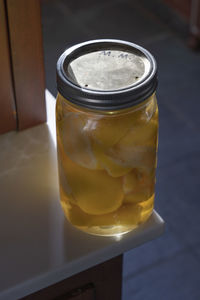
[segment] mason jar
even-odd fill
[[[155,92],[157,85],[157,69],[155,59],[147,50],[135,44],[125,41],[108,39],[89,41],[74,46],[66,50],[60,57],[57,64],[57,86],[58,92],[56,108],[57,140],[59,179],[61,203],[65,214],[71,224],[88,233],[107,236],[122,234],[134,229],[147,220],[153,212],[157,145],[158,137],[158,110]]]

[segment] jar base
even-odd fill
[[[74,225],[76,228],[84,232],[92,235],[110,237],[118,237],[138,228],[138,227],[146,222],[150,217],[153,211],[153,209],[152,208],[143,213],[142,220],[138,224],[126,225],[121,225],[101,226],[93,226],[89,227],[85,226],[78,226]]]
[[[137,225],[120,225],[118,226],[100,226],[86,227],[82,227],[76,226],[78,229],[92,235],[103,236],[120,236],[129,232],[133,230],[139,226]]]

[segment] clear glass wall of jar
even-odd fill
[[[59,167],[61,202],[65,213],[69,221],[75,226],[90,233],[105,235],[110,235],[122,233],[129,231],[146,221],[152,212],[154,204],[154,194],[156,159],[158,123],[158,110],[155,94],[142,103],[133,108],[115,112],[97,112],[81,109],[72,105],[64,98],[59,94],[57,98],[57,113],[56,111],[57,125],[58,157]]]
[[[56,112],[57,138],[58,160],[60,192],[61,203],[65,214],[71,224],[88,233],[107,236],[125,233],[137,227],[148,219],[154,208],[156,159],[158,140],[158,110],[155,89],[152,94],[138,103],[126,108],[110,110],[95,109],[77,105],[59,93],[57,97]]]

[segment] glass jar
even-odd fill
[[[155,60],[149,52],[140,46],[127,42],[116,40],[96,40],[83,43],[72,47],[65,51],[58,60],[57,69],[57,80],[58,92],[56,110],[58,162],[61,203],[66,216],[70,223],[82,230],[92,234],[109,236],[125,233],[135,228],[147,220],[153,211],[158,127],[158,110],[155,92],[157,84],[156,64]]]

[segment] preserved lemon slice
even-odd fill
[[[127,175],[123,177],[123,190],[125,194],[131,193],[132,192],[136,190],[138,185],[138,179],[137,174],[135,170],[132,170],[134,171],[128,173]]]
[[[153,121],[150,121],[149,123],[142,126],[137,126],[133,128],[121,139],[119,143],[122,147],[141,146],[145,145],[150,145],[154,146],[156,144],[157,132],[158,126],[157,122]]]
[[[93,143],[93,146],[92,146],[99,168],[104,169],[105,169],[110,176],[115,177],[119,177],[124,175],[128,173],[133,168],[129,167],[126,167],[120,164],[113,160],[113,158],[105,153],[103,147],[102,147],[96,143]]]
[[[123,181],[123,189],[125,194],[123,202],[126,203],[137,203],[145,201],[151,197],[154,192],[154,181],[155,183],[154,176],[154,170],[148,173],[146,173],[146,172],[136,169],[124,176]]]
[[[139,222],[140,221],[142,208],[139,205],[135,204],[125,204],[118,210],[117,214],[118,220],[119,220],[118,225],[137,225]]]
[[[125,176],[124,175],[123,182],[123,189],[125,193],[128,193],[136,191],[140,191],[141,189],[150,188],[151,188],[155,181],[155,169],[148,170],[148,172],[144,170],[137,168],[139,169],[134,169]]]
[[[59,169],[59,177],[60,187],[62,190],[62,194],[69,199],[73,198],[72,191],[66,178],[65,174],[64,174],[62,166],[60,166]]]
[[[148,211],[152,209],[153,209],[154,203],[154,196],[155,198],[154,193],[149,199],[143,202],[139,203],[139,204],[142,208],[144,211]]]
[[[135,146],[125,147],[119,145],[110,151],[110,155],[115,163],[118,165],[125,167],[134,168],[138,168],[151,169],[155,167],[156,161],[156,147],[139,146]]]
[[[58,124],[58,133],[62,142],[64,150],[71,160],[83,167],[91,169],[96,169],[97,165],[95,158],[92,152],[90,140],[88,133],[84,129],[85,123],[78,114],[68,112],[65,116]]]
[[[90,220],[90,225],[93,226],[114,226],[133,225],[133,226],[138,224],[140,220],[142,208],[138,205],[132,204],[126,204],[121,206],[118,210],[112,213],[103,215],[101,216],[93,216]]]
[[[140,105],[133,111],[121,113],[115,115],[110,114],[109,116],[99,116],[95,118],[93,122],[93,126],[92,135],[96,141],[102,145],[105,149],[111,147],[117,143],[121,138],[125,136],[128,131],[137,126],[138,128],[148,122],[152,116],[155,109],[155,102],[151,100],[151,102],[142,106]],[[144,135],[144,139],[146,138]]]
[[[68,203],[64,202],[66,201],[61,201],[61,204],[65,214],[70,222],[75,226],[84,227],[89,226],[91,217],[90,215],[86,214],[82,211],[81,210],[78,206]]]
[[[63,208],[66,215],[71,223],[76,226],[82,227],[103,226],[132,225],[136,225],[140,222],[141,218],[142,207],[138,205],[134,204],[127,204],[120,207],[116,212],[112,213],[104,214],[100,216],[96,215],[91,215],[83,212],[78,206],[72,204],[66,204],[65,202],[61,202]]]
[[[152,213],[154,205],[154,193],[148,200],[143,202],[138,205],[140,205],[142,209],[141,216],[141,222],[145,222],[150,216]]]
[[[115,160],[117,164],[124,166],[124,167],[141,168],[151,169],[155,167],[156,161],[156,152],[157,130],[157,126],[156,122],[150,122],[150,124],[140,127],[136,127],[132,129],[113,147],[109,151],[109,155]]]
[[[116,144],[126,133],[133,125],[135,118],[135,113],[128,113],[124,115],[109,115],[109,117],[104,116],[100,118],[96,121],[96,125],[94,130],[92,131],[92,135],[95,140],[100,144],[103,145],[104,149],[108,148]]]
[[[97,216],[99,215],[94,215],[88,214],[82,211],[78,206],[74,205],[73,204],[69,206],[64,203],[62,203],[62,208],[63,206],[66,215],[71,223],[76,226],[82,227],[101,226],[109,226],[117,224],[115,218],[113,218],[113,213],[111,213],[103,215]]]
[[[147,197],[145,192],[131,192],[133,193],[126,194],[124,198],[123,203],[137,203],[145,201],[149,198]]]
[[[58,159],[59,173],[60,191],[60,195],[62,200],[63,198],[65,202],[67,202],[69,201],[73,203],[76,203],[76,201],[73,195],[72,190],[66,177],[62,164],[60,163],[60,159]],[[60,157],[59,155],[58,158]]]
[[[118,209],[122,203],[123,195],[122,183],[121,178],[113,178],[104,171],[99,170],[91,170],[83,168],[74,163],[66,156],[63,161],[62,161],[67,180],[71,189],[76,202],[83,211],[89,214],[99,215],[107,213],[112,212]]]

